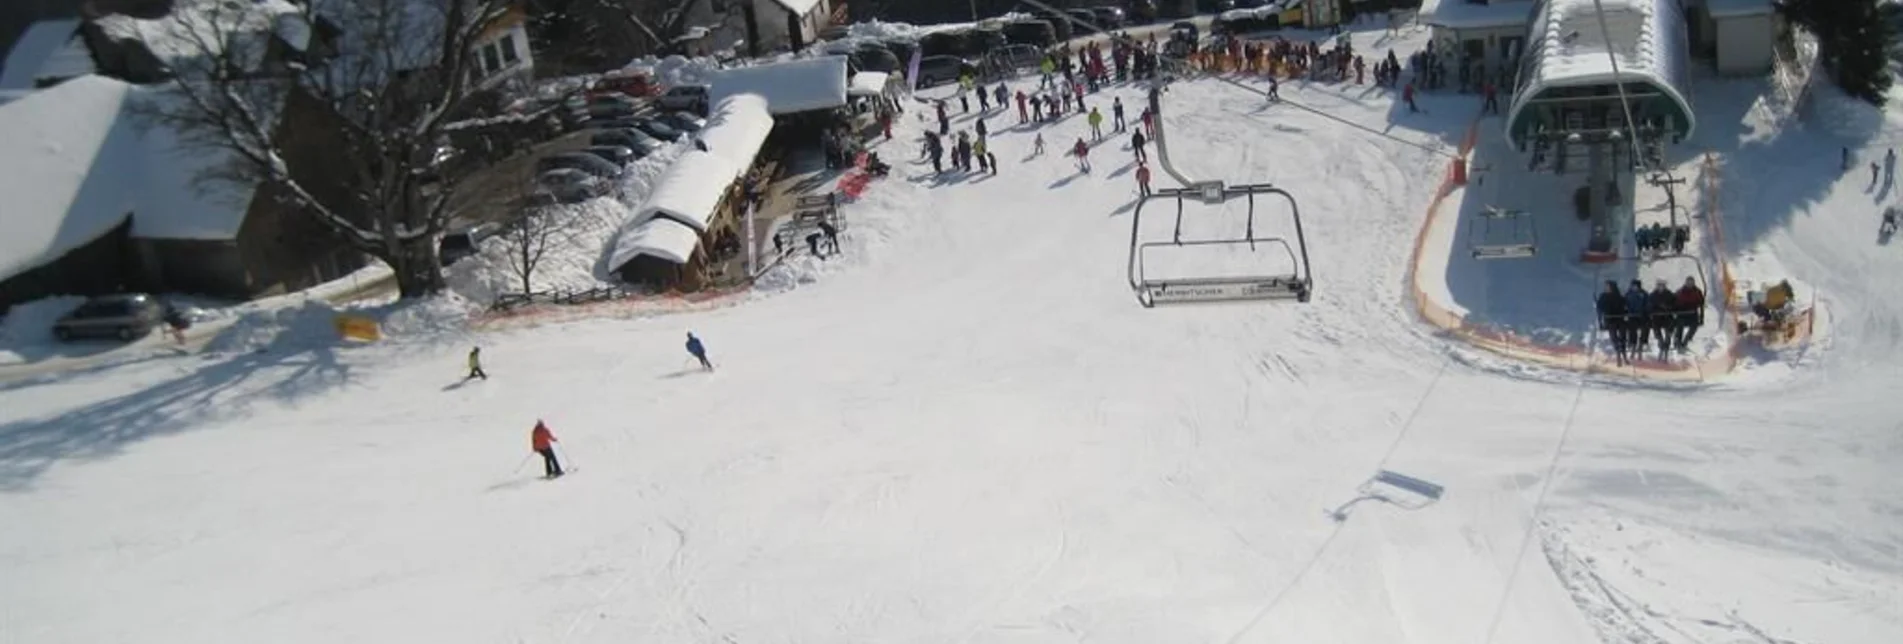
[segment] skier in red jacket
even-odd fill
[[[545,470],[545,477],[550,478],[560,477],[564,474],[553,449],[553,444],[558,442],[549,429],[542,420],[538,419],[537,423],[533,429],[531,435],[532,450],[544,458]]]

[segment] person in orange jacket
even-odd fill
[[[531,434],[532,449],[544,459],[546,478],[552,478],[558,477],[564,474],[553,449],[553,444],[558,442],[544,422],[539,418]]]

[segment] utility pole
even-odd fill
[[[1666,191],[1668,199],[1668,214],[1672,228],[1676,228],[1678,222],[1676,218],[1677,210],[1674,186],[1686,183],[1686,178],[1673,178],[1668,174],[1661,173],[1648,177],[1648,183],[1657,187],[1661,187]]]

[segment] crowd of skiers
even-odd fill
[[[1657,280],[1652,291],[1647,292],[1639,279],[1633,279],[1625,291],[1621,292],[1616,282],[1608,279],[1605,290],[1596,299],[1596,310],[1600,320],[1600,326],[1608,335],[1620,365],[1644,355],[1656,343],[1659,359],[1666,360],[1671,352],[1687,353],[1688,343],[1704,323],[1705,295],[1692,277],[1687,277],[1683,285],[1676,291],[1671,290],[1664,279]]]

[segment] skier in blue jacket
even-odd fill
[[[1625,294],[1628,318],[1632,334],[1631,338],[1636,344],[1637,350],[1634,355],[1643,355],[1649,345],[1648,340],[1652,326],[1648,295],[1640,280],[1633,278]]]
[[[692,333],[688,331],[687,336],[686,349],[692,356],[698,360],[700,364],[705,370],[712,371],[714,367],[707,358],[705,348],[700,339]]]

